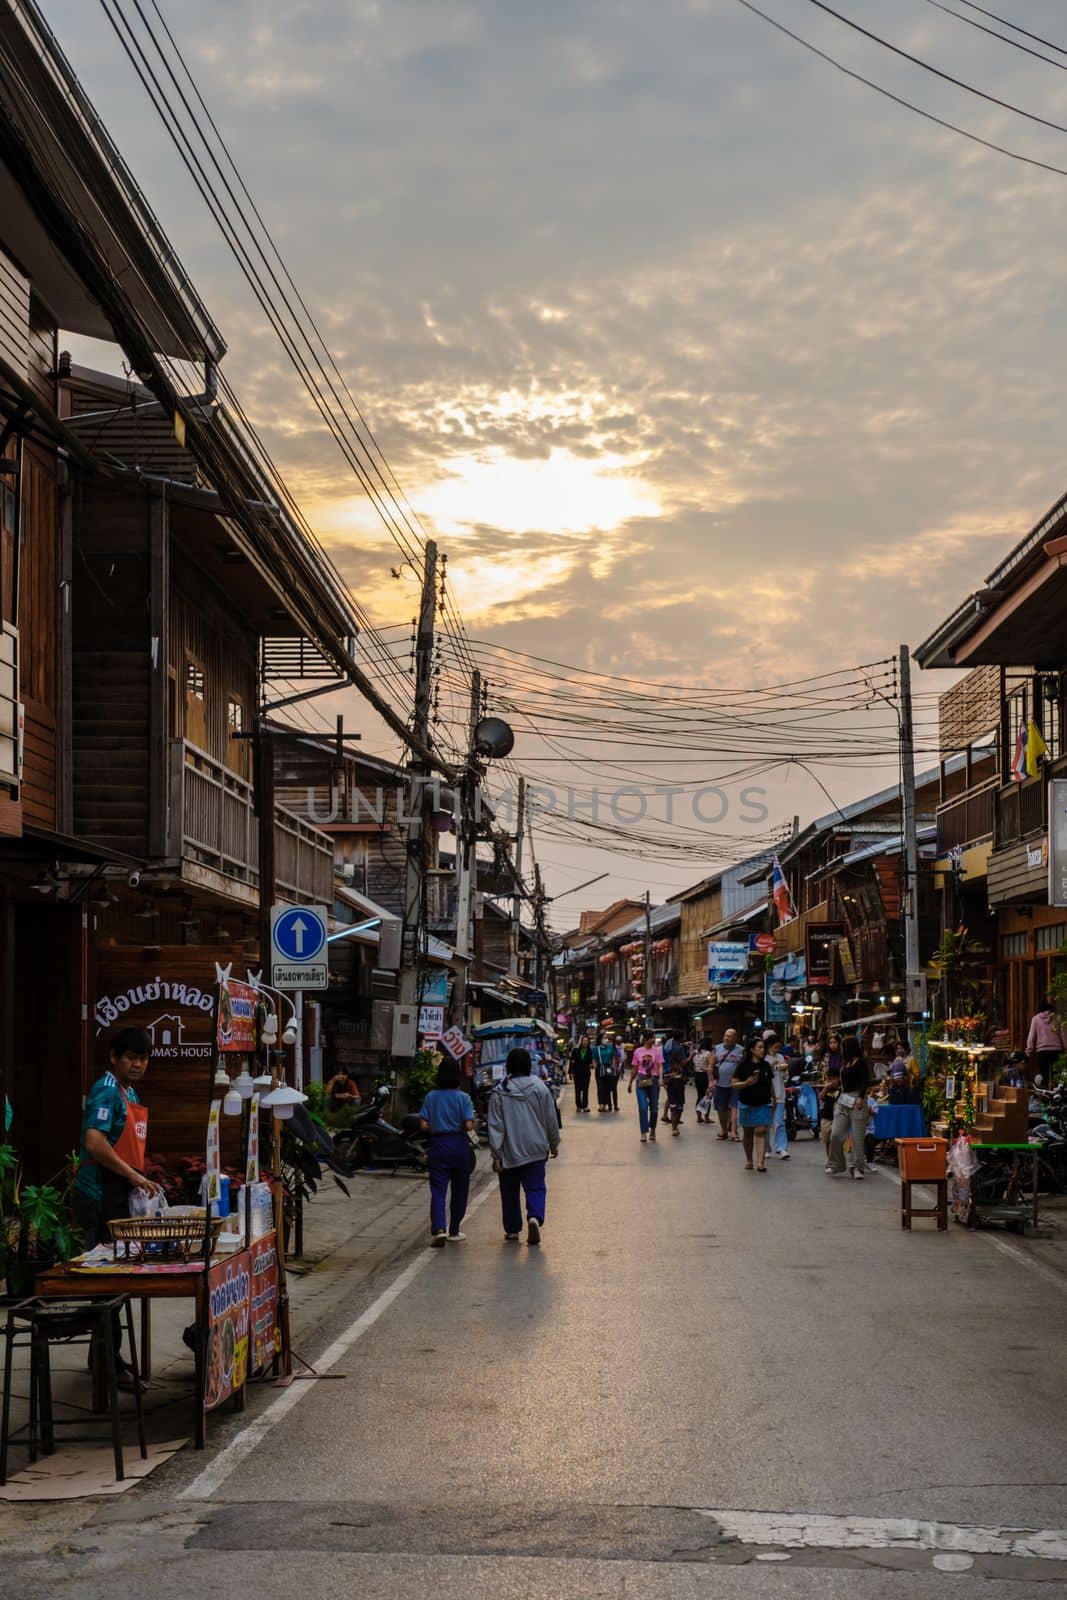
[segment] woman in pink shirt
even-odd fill
[[[1036,1058],[1037,1065],[1048,1083],[1050,1070],[1064,1050],[1064,1046],[1060,1020],[1049,998],[1041,1010],[1034,1015],[1031,1021],[1026,1043],[1027,1057]]]
[[[648,1140],[655,1142],[663,1061],[662,1052],[655,1043],[653,1035],[646,1033],[632,1056],[628,1093],[633,1093],[636,1080],[636,1086],[641,1142]]]

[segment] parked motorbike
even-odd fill
[[[398,1128],[384,1119],[383,1110],[393,1092],[387,1085],[381,1085],[371,1100],[355,1112],[346,1135],[345,1154],[353,1166],[372,1166],[397,1170],[406,1169],[421,1173],[428,1169],[428,1136],[422,1128],[418,1114],[407,1114]]]
[[[814,1139],[820,1137],[818,1096],[811,1079],[810,1070],[798,1070],[790,1074],[786,1083],[785,1124],[787,1137],[790,1142],[794,1141],[801,1129],[810,1130]]]

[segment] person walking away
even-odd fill
[[[710,1108],[703,1114],[700,1109],[701,1101],[706,1102],[709,1094],[711,1055],[703,1041],[698,1041],[692,1060],[693,1079],[697,1096],[697,1122],[711,1124]]]
[[[730,1028],[725,1031],[722,1042],[715,1047],[712,1058],[712,1075],[714,1083],[713,1104],[720,1125],[719,1140],[738,1139],[738,1094],[734,1084],[735,1074],[742,1061],[744,1053],[739,1043],[736,1029]]]
[[[516,1047],[509,1052],[505,1065],[505,1077],[490,1096],[488,1115],[489,1145],[499,1183],[505,1240],[517,1242],[523,1229],[520,1193],[525,1196],[528,1246],[539,1246],[545,1216],[547,1195],[546,1162],[559,1154],[560,1130],[553,1097],[547,1087],[532,1074],[529,1052]]]
[[[1051,998],[1046,998],[1043,1007],[1035,1013],[1031,1020],[1026,1041],[1026,1055],[1032,1060],[1036,1057],[1036,1070],[1041,1073],[1046,1084],[1051,1083],[1051,1069],[1064,1050],[1062,1027]]]
[[[685,1071],[685,1053],[676,1046],[671,1053],[669,1062],[665,1061],[664,1065],[667,1112],[674,1138],[679,1136],[679,1128],[684,1110],[686,1082]]]
[[[656,1133],[663,1061],[660,1049],[656,1046],[653,1034],[647,1032],[633,1054],[627,1093],[636,1092],[641,1142],[656,1142]]]
[[[435,1088],[426,1095],[420,1111],[422,1126],[430,1134],[428,1156],[430,1196],[431,1246],[443,1247],[447,1241],[463,1242],[466,1236],[459,1230],[467,1208],[471,1170],[471,1147],[468,1134],[474,1128],[475,1110],[469,1095],[461,1089],[462,1075],[459,1063],[445,1059],[438,1068]],[[448,1223],[446,1232],[446,1202],[450,1199]]]
[[[766,1048],[765,1059],[772,1072],[773,1102],[774,1107],[771,1130],[768,1139],[769,1150],[779,1159],[786,1160],[790,1157],[786,1127],[786,1079],[789,1063],[779,1048],[779,1036],[772,1031],[766,1031],[763,1036]]]
[[[844,1041],[842,1053],[843,1064],[831,1135],[827,1174],[837,1177],[849,1170],[854,1178],[863,1179],[865,1171],[865,1140],[868,1117],[867,1094],[871,1083],[869,1066],[857,1039],[850,1037]],[[847,1135],[851,1140],[851,1163],[846,1165],[844,1142]]]
[[[74,1182],[72,1208],[76,1224],[83,1233],[87,1248],[110,1243],[109,1221],[129,1216],[131,1192],[138,1191],[153,1196],[159,1193],[159,1186],[144,1176],[148,1115],[135,1090],[146,1074],[152,1048],[151,1036],[143,1028],[127,1027],[119,1030],[109,1042],[109,1068],[92,1086],[86,1098],[82,1122],[79,1163]],[[133,1371],[121,1356],[121,1325],[117,1311],[111,1321],[118,1387],[134,1390]]]
[[[570,1057],[569,1075],[574,1084],[576,1113],[589,1114],[589,1094],[590,1082],[594,1066],[594,1056],[588,1033],[582,1033]]]
[[[826,1170],[830,1172],[830,1142],[837,1096],[840,1091],[840,1080],[838,1071],[828,1072],[825,1079],[820,1098],[819,1123],[827,1163]]]
[[[767,1135],[773,1115],[773,1086],[772,1071],[765,1058],[766,1048],[762,1038],[751,1042],[734,1077],[734,1084],[739,1094],[739,1122],[741,1130],[747,1170],[753,1170],[753,1157],[755,1153],[755,1171],[765,1172]]]
[[[603,1113],[612,1110],[612,1091],[617,1089],[616,1051],[614,1044],[601,1032],[597,1037],[597,1042],[593,1049],[594,1066],[598,1099],[598,1112]]]

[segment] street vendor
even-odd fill
[[[150,1035],[141,1028],[127,1027],[118,1031],[109,1043],[109,1070],[94,1083],[87,1096],[83,1117],[79,1164],[74,1184],[72,1204],[75,1221],[84,1234],[88,1249],[110,1241],[108,1221],[129,1216],[131,1191],[140,1190],[152,1195],[159,1192],[158,1185],[144,1175],[148,1112],[139,1100],[135,1086],[145,1076],[152,1047]],[[119,1355],[120,1332],[116,1316],[115,1343],[119,1387],[132,1387],[132,1374]]]

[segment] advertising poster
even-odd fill
[[[249,1252],[251,1259],[251,1371],[259,1372],[272,1363],[281,1348],[281,1339],[279,1319],[279,1281],[276,1245],[276,1235],[272,1232],[256,1242]]]
[[[218,968],[218,1004],[217,1047],[220,1052],[252,1054],[256,1051],[256,1019],[257,991],[251,984],[230,978],[230,967]]]
[[[717,941],[709,941],[707,947],[708,986],[713,987],[729,984],[748,972],[749,963],[749,948],[747,942]]]
[[[215,1098],[212,1102],[209,1115],[206,1150],[206,1202],[209,1209],[221,1197],[221,1184],[220,1121],[221,1101]]]
[[[208,1412],[217,1407],[243,1387],[248,1371],[251,1288],[248,1251],[244,1251],[213,1265],[208,1274],[209,1320],[204,1405]]]
[[[258,1182],[260,1177],[259,1160],[259,1095],[257,1091],[252,1096],[250,1102],[245,1181],[248,1186]]]

